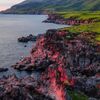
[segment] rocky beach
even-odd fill
[[[23,78],[17,78],[16,75],[6,77],[2,77],[0,80],[0,100],[74,100],[71,93],[72,92],[78,93],[80,96],[80,100],[100,100],[100,44],[98,43],[94,43],[89,40],[93,40],[95,37],[95,32],[81,32],[80,34],[69,32],[68,30],[56,29],[50,29],[44,34],[38,36],[38,38],[31,35],[24,37],[18,38],[18,41],[21,42],[36,41],[36,44],[33,46],[29,56],[24,58],[13,65],[11,67],[18,71],[22,71],[21,72],[25,71],[30,72],[34,72],[34,71],[38,72],[38,76],[36,77],[33,75],[28,76]],[[87,24],[96,22],[97,20],[92,19],[90,20],[78,21],[74,19],[76,18],[65,19],[55,14],[53,15],[49,15],[48,19],[43,22],[51,22],[59,24],[67,24],[72,25],[83,24]]]

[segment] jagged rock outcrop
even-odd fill
[[[23,37],[18,38],[18,42],[24,42],[25,43],[31,41],[36,41],[37,37],[32,35],[31,33],[29,36]]]
[[[40,92],[39,91],[37,87],[39,83],[37,81],[36,83],[33,77],[26,77],[22,79],[18,79],[14,74],[13,76],[5,77],[1,78],[0,81],[0,100],[54,100],[52,99],[48,96],[46,96]]]
[[[93,34],[91,33],[82,33],[79,35],[73,35],[73,38],[69,39],[66,37],[75,33],[70,33],[66,31],[57,30],[53,29],[55,30],[48,30],[46,34],[42,35],[37,39],[35,47],[33,47],[31,52],[30,56],[23,59],[19,62],[17,63],[13,66],[12,67],[19,70],[33,71],[34,70],[39,72],[40,74],[40,80],[44,80],[42,82],[46,88],[49,86],[47,93],[52,97],[51,95],[54,94],[55,100],[59,100],[58,98],[62,98],[60,100],[66,100],[65,97],[68,96],[67,91],[67,89],[65,93],[65,90],[66,86],[70,86],[71,88],[76,89],[83,92],[90,97],[93,96],[96,98],[100,98],[99,96],[100,92],[100,78],[96,76],[100,76],[100,54],[99,56],[100,49],[100,45],[92,44],[87,37],[91,35],[91,38],[93,38]],[[95,95],[90,95],[94,93],[95,90]],[[48,90],[52,89],[52,91],[51,92]],[[84,77],[85,75],[85,79],[80,77]],[[91,84],[91,85],[89,84],[90,82]],[[91,78],[94,77],[96,78]],[[86,35],[86,39],[85,37]]]

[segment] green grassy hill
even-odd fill
[[[45,11],[49,11],[47,10],[52,11],[79,11],[83,10],[87,11],[85,10],[94,11],[100,10],[100,0],[29,0],[29,1],[27,0],[19,4],[15,5],[9,9],[5,11],[1,12],[4,13],[20,13],[18,14],[23,13],[27,13],[25,14],[30,13],[41,13]]]
[[[59,14],[65,18],[75,17],[77,20],[81,20],[79,19],[83,20],[87,20],[92,18],[93,19],[97,20],[98,21],[93,23],[81,25],[77,25],[65,28],[63,29],[66,30],[67,30],[71,32],[71,33],[75,33],[88,32],[92,32],[96,34],[95,40],[99,42],[100,42],[100,11],[93,12],[85,11],[87,12],[82,11],[84,12],[80,11],[82,12],[59,12]]]

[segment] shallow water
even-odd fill
[[[17,38],[22,36],[26,36],[30,34],[34,34],[35,35],[45,33],[47,29],[52,29],[61,28],[66,26],[68,25],[60,25],[49,23],[43,23],[41,22],[47,18],[47,16],[45,15],[2,15],[1,13],[0,18],[0,67],[8,67],[9,69],[9,71],[7,72],[0,73],[0,77],[2,77],[2,75],[9,75],[17,73],[15,74],[20,77],[28,74],[30,74],[26,72],[22,72],[16,71],[10,67],[11,65],[16,63],[16,62],[20,60],[21,57],[28,56],[32,47],[33,44],[34,46],[34,43],[30,42],[28,43],[26,48],[23,46],[26,44],[20,43],[17,42]]]

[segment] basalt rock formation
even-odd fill
[[[54,100],[69,100],[70,97],[67,92],[67,87],[70,87],[70,89],[77,90],[82,92],[88,96],[91,97],[100,98],[100,45],[94,44],[93,44],[89,41],[88,36],[94,37],[94,33],[82,33],[79,35],[73,35],[73,38],[69,39],[66,37],[70,35],[73,34],[66,31],[56,30],[49,30],[46,32],[47,33],[42,35],[37,39],[36,44],[32,49],[30,56],[23,59],[19,62],[12,66],[14,68],[18,70],[27,71],[31,71],[35,70],[35,71],[39,72],[39,79],[41,84],[39,86],[41,87],[40,91],[44,94],[49,96],[50,97]]]

